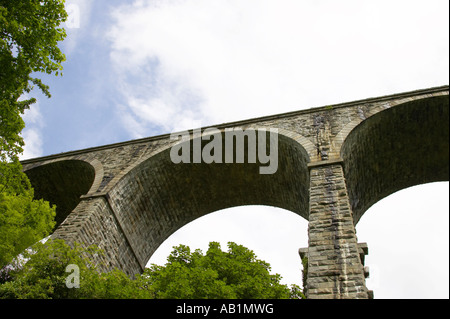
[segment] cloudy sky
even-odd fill
[[[53,97],[49,99],[34,91],[38,101],[26,115],[26,128],[23,133],[26,144],[24,159],[204,126],[449,84],[449,5],[447,0],[334,1],[328,0],[182,0],[166,1],[67,0],[69,18],[66,24],[68,35],[61,47],[67,57],[62,77],[42,77],[49,86]],[[374,205],[356,227],[359,241],[369,243],[369,254],[365,262],[372,270],[366,286],[374,290],[376,298],[449,298],[449,197],[447,182],[419,186],[396,193]],[[284,283],[301,283],[301,265],[297,250],[307,246],[307,222],[291,212],[276,208],[253,206],[230,209],[210,214],[186,226],[169,238],[152,257],[151,262],[163,264],[173,245],[183,243],[205,251],[209,241],[220,241],[223,249],[230,240],[246,246],[272,265],[273,271],[282,274]]]

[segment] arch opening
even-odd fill
[[[309,174],[307,166],[308,156],[303,147],[291,138],[278,134],[278,170],[273,174],[260,174],[259,168],[263,164],[258,161],[254,163],[188,163],[173,163],[170,156],[170,149],[166,149],[143,162],[129,172],[109,193],[111,204],[123,229],[141,264],[145,265],[156,250],[171,234],[190,222],[209,213],[232,207],[250,205],[264,205],[282,208],[293,212],[305,218],[308,218],[308,190]],[[195,139],[183,143],[194,143]],[[249,158],[246,151],[244,158]]]
[[[389,299],[400,298],[405,299],[444,298],[448,299],[449,295],[449,197],[449,182],[434,182],[415,186],[401,190],[381,200],[368,209],[368,214],[364,214],[356,227],[359,239],[369,243],[369,254],[366,258],[366,263],[370,269],[370,276],[366,280],[367,286],[375,291],[375,298]]]
[[[353,210],[354,221],[355,225],[367,209],[381,199],[399,190],[416,185],[432,182],[449,181],[449,101],[448,96],[440,96],[421,99],[401,104],[380,112],[367,119],[353,129],[345,140],[341,149],[341,156],[344,161],[344,172],[347,184],[350,202]]]
[[[55,218],[56,224],[54,230],[58,227],[75,208],[79,204],[81,196],[88,193],[95,179],[95,169],[87,162],[79,160],[63,160],[42,165],[26,170],[25,173],[28,177],[34,189],[34,196],[38,199],[42,198],[47,201],[56,206],[56,214]]]
[[[154,263],[160,265],[164,265],[174,246],[182,244],[190,247],[192,251],[200,248],[204,254],[207,250],[209,242],[220,242],[222,250],[227,250],[227,243],[231,241],[244,246],[254,251],[258,258],[270,263],[272,269],[270,273],[277,273],[281,275],[283,284],[296,284],[302,287],[301,261],[298,254],[298,247],[306,247],[308,243],[307,228],[309,223],[303,218],[287,210],[274,207],[255,205],[224,209],[208,214],[193,221],[179,229],[165,240],[155,252],[147,263],[147,267]]]

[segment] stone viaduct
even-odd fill
[[[355,225],[368,208],[381,199],[401,189],[424,183],[449,180],[449,87],[444,86],[426,89],[224,124],[214,126],[223,132],[228,128],[239,128],[243,130],[278,128],[278,168],[275,174],[259,174],[260,163],[172,163],[169,150],[178,142],[170,139],[169,134],[27,160],[21,162],[35,189],[36,197],[41,197],[57,205],[57,226],[52,236],[71,242],[97,245],[105,251],[105,255],[96,257],[96,262],[105,270],[116,267],[131,275],[142,272],[154,251],[173,233],[184,225],[206,214],[229,207],[244,205],[267,205],[283,208],[298,214],[308,220],[309,247],[299,251],[301,256],[308,256],[307,297],[312,298],[368,298],[371,294],[365,284],[364,257],[368,247],[357,243]],[[183,143],[195,143],[194,138]]]

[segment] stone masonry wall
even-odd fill
[[[178,166],[167,159],[168,149],[177,142],[170,139],[170,134],[79,150],[23,161],[24,172],[29,174],[32,185],[39,189],[39,195],[59,205],[61,223],[52,236],[70,241],[97,245],[106,252],[95,260],[106,269],[119,268],[131,276],[144,270],[146,261],[157,247],[172,233],[194,219],[223,208],[242,205],[270,205],[290,210],[309,220],[309,272],[307,284],[309,298],[366,298],[370,295],[365,285],[365,274],[354,226],[370,205],[397,190],[419,183],[448,180],[449,163],[448,156],[448,86],[421,90],[228,123],[213,126],[223,131],[227,128],[277,128],[279,133],[279,170],[273,175],[259,175],[250,164],[203,164]]]
[[[336,298],[340,299],[357,298],[368,298],[367,288],[365,286],[364,268],[361,262],[356,238],[356,234],[342,167],[340,163],[316,167],[312,167],[310,171],[310,211],[308,231],[309,237],[308,260],[308,277],[307,282],[308,298]]]
[[[105,255],[98,255],[95,261],[100,270],[111,270],[115,268],[121,269],[131,276],[138,273],[142,272],[143,268],[139,264],[135,255],[119,223],[106,198],[102,197],[87,198],[83,199],[77,207],[54,233],[53,238],[65,239],[69,244],[74,242],[81,243],[87,246],[91,245],[95,245],[102,249]]]

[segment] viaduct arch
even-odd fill
[[[95,261],[105,270],[117,267],[131,275],[141,272],[152,254],[168,236],[189,222],[208,213],[228,207],[259,204],[280,207],[298,214],[308,220],[309,247],[299,250],[300,256],[308,256],[307,294],[309,298],[368,298],[371,294],[365,285],[364,256],[367,252],[367,245],[357,243],[355,225],[367,209],[377,201],[400,189],[427,182],[448,180],[449,129],[448,124],[448,86],[410,92],[218,125],[222,138],[227,129],[254,130],[276,128],[278,132],[278,168],[274,174],[260,174],[258,169],[263,163],[174,163],[170,157],[170,150],[176,143],[168,134],[22,161],[25,172],[29,177],[37,195],[57,204],[57,227],[52,236],[71,242],[97,245],[106,252]],[[195,143],[194,138],[183,143]]]
[[[443,121],[449,118],[448,96],[439,96],[420,99],[400,104],[393,108],[377,113],[354,128],[347,137],[341,149],[341,155],[344,161],[344,171],[350,198],[355,224],[369,207],[383,198],[397,191],[408,187],[426,183],[441,181],[448,181],[449,173],[449,125]]]

